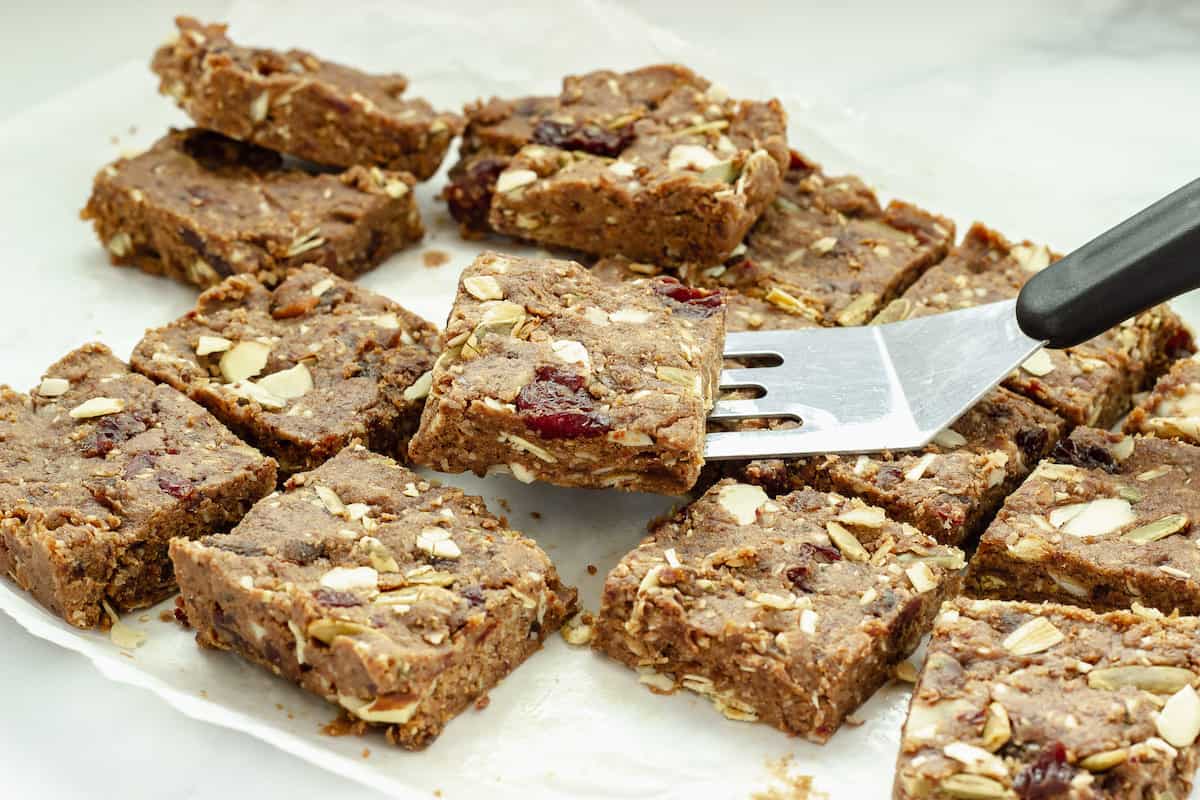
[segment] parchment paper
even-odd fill
[[[249,733],[318,766],[402,797],[490,798],[593,797],[747,797],[781,781],[777,760],[789,757],[791,773],[815,776],[815,788],[837,798],[887,797],[907,695],[903,686],[885,687],[823,748],[789,738],[765,726],[728,721],[693,694],[658,697],[639,686],[635,673],[556,638],[496,689],[486,710],[464,712],[427,751],[413,754],[388,747],[379,736],[331,738],[319,729],[336,716],[336,708],[229,654],[200,651],[188,631],[157,617],[171,602],[125,621],[148,635],[144,647],[122,652],[105,635],[77,631],[35,605],[9,582],[0,581],[0,607],[33,634],[84,654],[110,679],[145,688],[189,716]],[[408,73],[413,92],[451,109],[471,98],[556,92],[561,75],[604,67],[628,68],[659,61],[680,61],[718,79],[736,96],[780,96],[791,113],[791,142],[832,169],[860,172],[885,190],[969,222],[969,170],[945,148],[904,140],[846,109],[824,106],[789,95],[786,76],[763,78],[713,53],[693,50],[675,36],[605,3],[574,1],[533,7],[499,4],[470,13],[425,3],[367,2],[338,17],[326,3],[293,2],[287,15],[245,3],[231,13],[232,36],[247,43],[304,48],[369,69]],[[87,225],[77,218],[96,170],[119,153],[144,147],[185,117],[156,93],[146,51],[127,64],[0,126],[0,171],[8,183],[0,196],[0,256],[10,293],[0,334],[0,380],[23,389],[32,386],[48,364],[84,341],[100,339],[125,358],[146,328],[167,322],[193,305],[194,290],[132,270],[111,268]],[[605,572],[639,539],[647,521],[671,507],[671,498],[526,486],[510,479],[444,478],[488,498],[490,507],[540,542],[594,611]],[[440,324],[448,311],[458,273],[483,245],[461,241],[436,195],[445,172],[418,189],[430,235],[421,245],[394,257],[361,281]],[[443,250],[451,260],[435,270],[422,265],[422,253]]]

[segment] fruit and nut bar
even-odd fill
[[[1200,619],[1168,617],[1146,611],[1101,613],[1061,605],[960,599],[947,603],[938,617],[903,729],[893,794],[894,800],[1052,800],[1155,799],[1188,798],[1197,764],[1196,738],[1200,728],[1200,702],[1195,687],[1200,681]]]
[[[1077,428],[1008,499],[982,538],[967,577],[967,591],[978,596],[1005,599],[1058,601],[1102,610],[1128,608],[1135,602],[1168,612],[1200,614],[1200,534],[1193,524],[1200,519],[1200,494],[1191,483],[1200,466],[1200,448],[1172,440],[1126,436],[1088,428]]]
[[[794,151],[780,191],[751,230],[740,248],[724,264],[697,264],[690,269],[689,283],[732,289],[762,299],[788,313],[802,315],[822,325],[861,325],[871,320],[881,308],[911,285],[927,268],[943,259],[954,242],[955,223],[897,199],[882,208],[874,192],[856,176],[825,176],[820,167]]]
[[[169,133],[143,154],[115,161],[98,172],[82,218],[90,220],[114,264],[129,265],[206,288],[233,274],[251,274],[273,281],[288,268],[310,262],[320,264],[350,279],[374,267],[397,250],[420,239],[424,232],[412,189],[411,175],[358,166],[337,174],[310,172],[284,162],[277,153],[196,128]]]
[[[346,167],[361,165],[408,172],[425,181],[437,171],[451,142],[463,126],[457,114],[437,111],[424,99],[404,97],[409,81],[400,74],[371,74],[319,58],[303,50],[280,51],[237,46],[226,36],[226,25],[207,25],[187,17],[176,18],[178,33],[156,51],[151,66],[160,79],[160,92],[173,98],[198,126],[323,165]]]
[[[1041,350],[1006,378],[1005,386],[1061,414],[1071,425],[1110,427],[1130,408],[1132,395],[1149,385],[1176,357],[1194,350],[1191,336],[1177,316],[1165,306],[1157,306],[1078,346],[1064,350]],[[1026,281],[1058,258],[1047,248],[1027,241],[1015,244],[977,222],[945,260],[928,270],[903,296],[891,302],[877,317],[875,322],[890,322],[1015,298]]]
[[[469,165],[456,171],[460,186],[447,197],[484,195],[491,184],[488,224],[493,230],[523,239],[599,255],[621,255],[657,263],[718,263],[726,259],[777,193],[790,158],[785,139],[786,117],[778,102],[737,101],[685,67],[660,64],[624,73],[604,70],[566,78],[556,101],[534,98],[508,104],[514,123],[504,116],[502,100],[470,109],[469,138],[498,140],[495,150],[504,169],[497,173],[476,166],[475,185]],[[480,128],[504,126],[510,135],[528,132],[529,140],[512,155],[504,155],[503,136],[487,136]],[[472,215],[456,212],[467,223]],[[478,164],[481,154],[466,157]]]
[[[166,382],[203,405],[237,433],[277,459],[284,474],[314,468],[357,438],[377,452],[402,456],[419,421],[438,347],[436,327],[390,300],[311,264],[292,272],[273,290],[251,276],[236,276],[201,294],[195,309],[165,327],[149,330],[132,355],[132,367],[157,381]]]
[[[1188,443],[1200,445],[1200,362],[1192,358],[1177,360],[1167,373],[1160,378],[1152,390],[1132,411],[1126,421],[1124,428],[1127,432],[1147,434],[1165,438],[1177,438]]]
[[[594,647],[640,672],[640,680],[656,692],[672,692],[681,687],[700,693],[731,719],[762,722],[821,743],[831,737],[846,717],[887,680],[892,666],[908,655],[927,631],[942,600],[957,593],[964,554],[887,517],[882,509],[836,495],[805,489],[771,500],[760,487],[724,480],[672,518],[661,521],[607,576],[595,629]]]
[[[174,591],[175,580],[167,552],[168,540],[229,530],[258,499],[275,488],[276,464],[239,440],[208,412],[175,390],[132,373],[102,345],[90,344],[75,350],[50,367],[39,386],[27,396],[0,385],[0,571],[73,626],[84,628],[107,625],[116,613],[154,605]]]
[[[389,459],[354,444],[313,471],[290,477],[283,491],[260,501],[231,533],[192,541],[174,539],[171,549],[187,616],[201,645],[231,650],[341,707],[364,725],[385,726],[388,741],[411,750],[426,747],[451,720],[535,652],[575,609],[575,590],[562,585],[551,561],[539,547],[488,512],[481,499],[428,482]]]
[[[885,509],[891,518],[908,523],[941,542],[956,545],[973,539],[987,524],[1003,502],[1064,434],[1064,422],[1057,415],[1016,394],[1001,388],[992,391],[920,451],[885,452],[868,455],[821,455],[787,461],[776,459],[753,461],[735,473],[745,480],[764,486],[773,495],[808,486],[861,498]]]
[[[444,336],[446,349],[436,363],[420,429],[409,446],[412,460],[446,472],[506,470],[524,482],[539,480],[565,486],[606,487],[676,494],[693,486],[703,462],[705,423],[720,372],[724,333],[724,307],[721,293],[688,287],[665,276],[642,283],[603,282],[572,261],[516,258],[486,252],[464,271]]]

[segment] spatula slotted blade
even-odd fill
[[[709,433],[704,457],[713,460],[800,456],[821,453],[850,453],[920,448],[961,415],[1009,373],[1043,345],[1020,331],[1015,318],[1015,300],[884,325],[844,328],[739,332],[726,336],[726,358],[779,361],[778,365],[724,370],[721,377],[721,389],[750,388],[762,395],[754,399],[718,401],[709,419],[790,418],[801,422],[797,428]]]

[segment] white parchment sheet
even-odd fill
[[[403,797],[489,798],[594,797],[747,797],[780,781],[771,763],[788,756],[792,772],[815,776],[815,788],[837,798],[887,797],[907,693],[901,686],[882,689],[825,747],[810,745],[763,726],[727,721],[701,698],[685,693],[663,698],[645,691],[632,671],[552,637],[545,648],[494,690],[486,710],[465,712],[426,752],[410,753],[388,747],[379,736],[331,738],[319,729],[336,716],[336,708],[229,654],[200,651],[189,632],[157,618],[170,603],[125,621],[148,635],[144,647],[123,653],[103,635],[76,631],[31,602],[9,582],[0,581],[0,607],[33,634],[86,655],[111,679],[143,687],[189,716],[246,732],[328,770]],[[365,68],[408,73],[412,91],[450,109],[478,96],[553,93],[562,75],[603,67],[628,68],[659,61],[681,61],[722,82],[735,96],[780,96],[790,110],[792,144],[836,170],[860,172],[888,194],[900,195],[969,224],[972,183],[969,165],[955,159],[953,143],[906,142],[848,110],[806,102],[788,93],[787,76],[756,76],[742,64],[726,64],[719,53],[694,51],[676,37],[604,3],[575,1],[520,8],[503,4],[468,15],[431,3],[380,2],[359,4],[342,16],[327,3],[295,2],[286,15],[247,4],[233,9],[231,34],[240,42],[302,48]],[[96,170],[119,153],[144,147],[185,117],[156,92],[145,54],[0,126],[0,220],[0,259],[10,294],[0,335],[0,380],[22,389],[33,385],[47,365],[80,343],[98,338],[125,358],[146,327],[165,323],[193,305],[194,290],[134,270],[113,270],[87,225],[77,219]],[[594,611],[604,574],[639,538],[648,520],[673,505],[670,498],[526,486],[509,479],[450,476],[445,480],[486,496],[491,508],[540,542]],[[417,191],[430,234],[420,246],[399,254],[361,281],[439,324],[445,320],[459,272],[481,247],[460,240],[436,194],[444,182],[444,171]],[[449,263],[437,268],[423,267],[421,255],[432,248],[449,254]]]

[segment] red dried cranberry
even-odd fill
[[[612,429],[609,420],[595,409],[593,398],[583,387],[584,380],[581,376],[552,367],[538,367],[534,380],[522,388],[516,400],[516,405],[525,424],[545,439],[588,438],[601,435]]]
[[[787,580],[797,588],[807,592],[813,591],[810,581],[815,576],[816,570],[814,564],[824,564],[840,561],[842,557],[839,551],[832,547],[825,546],[808,543],[802,543],[798,549],[797,556],[801,563],[788,568],[784,573]]]
[[[590,123],[579,124],[549,119],[543,119],[536,124],[532,137],[535,143],[572,151],[581,151],[600,156],[615,157],[628,147],[634,138],[632,126],[627,125],[612,131]]]
[[[340,591],[323,588],[320,588],[312,592],[313,597],[320,603],[327,606],[340,608],[351,607],[362,605],[362,601],[357,596],[350,592]]]
[[[1061,742],[1055,741],[1044,746],[1033,763],[1026,766],[1017,776],[1012,785],[1020,800],[1050,800],[1068,791],[1076,770],[1067,763],[1065,746]]]
[[[149,424],[131,411],[101,417],[90,434],[85,438],[81,445],[81,453],[85,458],[104,457],[115,448],[129,439],[147,430]]]
[[[1055,462],[1072,464],[1083,469],[1100,469],[1110,473],[1116,473],[1118,468],[1112,455],[1107,448],[1094,444],[1084,444],[1073,438],[1069,438],[1059,442],[1050,456]]]
[[[671,277],[660,277],[653,282],[652,287],[657,294],[670,300],[675,304],[674,308],[688,316],[699,318],[706,318],[713,315],[725,303],[720,291],[709,290],[688,286]]]
[[[194,484],[189,480],[168,472],[158,475],[158,485],[161,490],[178,499],[186,499],[190,497],[194,494]]]
[[[789,169],[799,169],[808,167],[808,163],[800,153],[794,149],[789,151]]]

